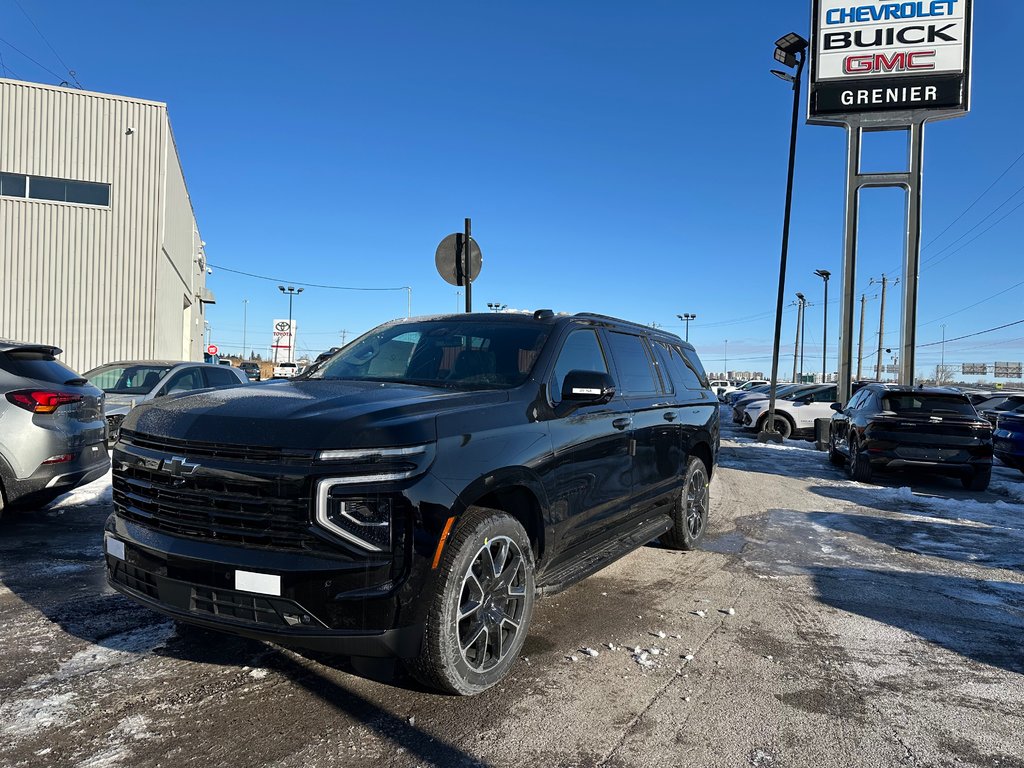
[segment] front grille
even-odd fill
[[[183,455],[193,458],[209,458],[255,462],[269,462],[290,464],[311,462],[315,457],[314,451],[271,447],[203,442],[145,435],[129,430],[121,430],[120,439],[126,443],[147,449]]]
[[[231,479],[227,474],[214,476],[201,474],[180,477],[138,466],[129,466],[115,471],[113,479],[113,500],[120,515],[129,520],[176,535],[283,550],[322,550],[324,543],[310,531],[309,492],[299,483],[256,479]]]

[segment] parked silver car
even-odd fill
[[[85,373],[85,377],[91,384],[106,392],[106,404],[105,413],[108,426],[108,442],[112,444],[116,440],[120,425],[124,418],[135,405],[162,396],[187,393],[201,389],[230,387],[248,383],[248,379],[243,371],[235,367],[195,362],[167,361],[120,361],[100,366]]]
[[[60,495],[104,475],[111,465],[104,441],[106,427],[103,417],[104,393],[55,358],[63,351],[57,347],[0,340],[0,504],[0,508],[44,506]]]

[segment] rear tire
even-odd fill
[[[469,507],[445,549],[434,593],[430,597],[420,655],[406,662],[409,672],[421,683],[432,688],[457,695],[473,695],[488,689],[503,679],[515,662],[527,636],[535,598],[534,558],[529,537],[519,522],[505,512],[479,507]]]
[[[788,418],[777,413],[774,419],[775,427],[774,431],[778,433],[783,440],[790,438],[793,431],[793,425]],[[763,432],[768,431],[768,416],[764,415],[758,422],[758,431]]]
[[[992,471],[991,467],[983,467],[985,468],[975,469],[970,475],[962,476],[961,481],[965,489],[978,492],[987,490],[990,483]]]
[[[872,478],[872,468],[866,456],[860,452],[859,447],[855,440],[850,443],[850,455],[848,467],[849,476],[852,480],[862,483],[870,483]]]
[[[661,543],[671,548],[684,551],[696,550],[705,534],[710,508],[710,496],[708,471],[702,460],[696,457],[691,457],[687,465],[683,487],[676,499],[671,512],[674,526],[660,537]]]

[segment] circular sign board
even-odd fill
[[[216,355],[220,349],[216,345],[210,344],[207,348],[207,353],[211,355]]]
[[[435,256],[435,263],[439,274],[447,282],[452,285],[461,286],[465,285],[465,259],[463,252],[464,233],[453,233],[442,240],[437,249]],[[471,237],[469,253],[469,276],[471,281],[475,281],[480,273],[482,265],[482,253],[475,239]]]

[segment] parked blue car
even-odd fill
[[[993,434],[994,448],[994,453],[1003,463],[1016,468],[1024,472],[1024,411],[1017,410],[999,415],[996,429]]]

